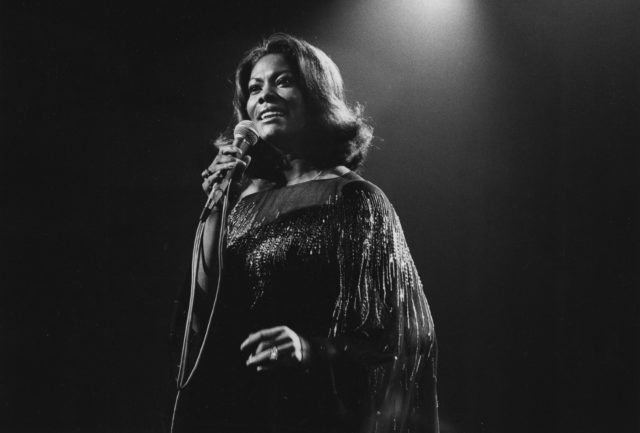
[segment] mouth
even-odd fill
[[[275,118],[284,117],[285,113],[283,111],[276,109],[268,109],[262,112],[261,112],[258,118],[258,120],[267,120]]]

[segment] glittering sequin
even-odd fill
[[[251,308],[257,309],[275,295],[290,274],[295,278],[300,275],[325,282],[333,298],[324,325],[324,337],[331,341],[343,341],[339,351],[355,358],[367,373],[372,410],[363,422],[369,432],[437,431],[437,409],[435,385],[435,339],[433,322],[421,282],[412,259],[397,215],[384,194],[376,187],[360,178],[348,181],[344,177],[333,180],[320,180],[327,191],[319,200],[305,200],[304,188],[314,188],[315,182],[255,194],[244,198],[233,209],[229,217],[227,249],[239,259],[250,293]]]

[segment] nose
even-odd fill
[[[260,94],[258,96],[258,103],[260,104],[271,101],[275,98],[274,89],[272,85],[268,83],[265,83],[262,87]]]

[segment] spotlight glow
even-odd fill
[[[318,24],[323,46],[340,66],[352,99],[365,103],[367,112],[375,120],[376,136],[394,146],[385,148],[379,160],[372,156],[367,163],[374,173],[378,162],[383,173],[389,165],[402,165],[405,154],[417,155],[419,161],[439,161],[439,164],[412,174],[422,181],[427,177],[431,185],[453,185],[461,174],[443,167],[458,167],[460,171],[480,169],[491,162],[481,160],[483,151],[473,146],[483,141],[464,139],[471,135],[479,136],[504,113],[500,110],[504,84],[499,80],[501,63],[487,26],[490,22],[479,0],[362,0],[342,3]]]

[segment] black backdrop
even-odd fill
[[[440,394],[443,432],[640,431],[638,250],[638,32],[639,16],[631,1],[484,1],[485,27],[502,61],[491,68],[494,79],[481,109],[450,110],[467,95],[430,99],[420,65],[407,58],[393,81],[372,86],[359,76],[379,66],[373,54],[349,52],[350,40],[332,40],[332,21],[340,2],[239,2],[225,6],[188,4],[136,6],[93,1],[86,5],[2,2],[2,246],[0,430],[10,432],[161,432],[169,398],[167,332],[172,298],[187,270],[192,234],[203,198],[199,190],[199,173],[214,154],[208,142],[230,122],[230,76],[242,52],[272,31],[288,31],[306,38],[337,57],[352,97],[365,103],[376,124],[377,143],[364,175],[384,189],[397,209],[432,305],[440,340]]]

